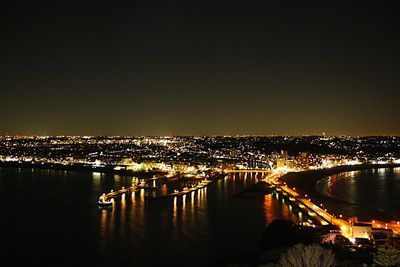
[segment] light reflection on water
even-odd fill
[[[379,219],[393,219],[400,218],[400,186],[400,168],[380,168],[369,170],[355,171],[343,173],[331,176],[328,184],[329,192],[333,197],[347,201],[350,204],[345,204],[335,205],[335,203],[330,203],[335,212],[342,213],[347,217],[352,216],[357,216],[362,219],[366,220]]]
[[[240,198],[234,199],[232,197],[249,186],[254,184],[262,178],[263,173],[240,173],[232,175],[228,175],[210,186],[190,193],[186,195],[165,199],[146,201],[144,197],[146,191],[143,189],[136,193],[134,192],[129,196],[124,195],[119,201],[117,198],[114,209],[118,211],[119,221],[123,230],[127,227],[123,225],[126,221],[126,213],[133,213],[132,220],[134,231],[141,231],[141,227],[145,221],[152,220],[156,221],[153,212],[166,215],[163,219],[168,221],[168,213],[164,213],[163,210],[171,210],[171,220],[175,237],[182,238],[182,232],[189,235],[193,232],[198,232],[198,228],[205,228],[212,227],[209,216],[213,214],[216,209],[224,215],[223,209],[226,207],[233,209],[231,215],[238,216],[243,212],[236,207],[243,205],[242,201],[247,205],[253,205],[252,209],[261,211],[258,217],[258,225],[266,225],[276,218],[286,219],[296,221],[301,221],[302,217],[297,210],[294,212],[292,207],[285,204],[285,199],[278,197],[276,193],[267,195],[260,199],[244,199]],[[127,197],[131,198],[130,205],[127,205]],[[233,224],[230,220],[227,225]],[[140,199],[136,199],[138,193]],[[160,221],[160,225],[166,222]]]
[[[171,262],[181,266],[195,261],[199,265],[205,265],[245,254],[253,249],[261,236],[267,223],[276,218],[295,219],[297,212],[284,206],[280,200],[276,200],[274,195],[260,196],[256,198],[232,197],[262,178],[263,173],[241,173],[229,175],[206,188],[191,193],[183,197],[152,200],[145,200],[145,190],[129,193],[115,199],[112,209],[97,209],[97,198],[104,192],[130,186],[137,178],[109,175],[101,175],[82,172],[62,172],[33,171],[15,170],[4,173],[0,171],[0,211],[14,219],[9,222],[2,219],[0,233],[5,237],[9,231],[19,236],[13,243],[30,248],[28,257],[38,266],[43,256],[43,251],[49,252],[56,263],[65,262],[72,266],[74,259],[79,258],[81,266],[137,265],[159,265]],[[27,205],[26,199],[31,199],[36,205],[29,205],[30,209],[22,212],[20,207]],[[32,217],[44,219],[36,220],[26,220],[26,211]],[[65,259],[65,251],[69,251],[73,257]]]

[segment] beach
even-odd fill
[[[342,207],[349,206],[353,206],[354,209],[360,204],[349,201],[328,196],[327,194],[322,194],[317,188],[317,183],[322,179],[329,176],[345,172],[366,170],[371,169],[400,167],[400,164],[362,164],[360,165],[352,165],[340,166],[327,169],[311,170],[299,172],[294,172],[288,173],[281,177],[281,180],[287,183],[290,188],[294,188],[300,194],[304,196],[306,195],[317,205],[321,205],[325,208],[337,214],[341,214],[349,216],[353,216],[353,214],[345,214],[345,209]],[[390,220],[395,219],[381,211],[377,210],[374,214],[375,218],[379,218],[383,220]],[[325,188],[325,190],[329,190],[329,188]],[[366,208],[361,206],[358,208]]]

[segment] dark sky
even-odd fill
[[[112,1],[87,4],[73,0],[47,3],[38,1],[4,1],[0,6],[0,87],[1,91],[0,118],[0,134],[154,135],[231,134],[279,135],[326,134],[371,135],[400,134],[400,74],[399,10],[394,6],[395,1],[264,1],[262,6],[248,1],[192,1]]]

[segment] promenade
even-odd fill
[[[352,233],[352,227],[353,223],[344,219],[341,214],[338,217],[330,213],[321,205],[315,204],[310,198],[314,199],[327,198],[323,196],[317,196],[320,194],[316,191],[315,186],[318,180],[329,175],[342,172],[375,168],[398,167],[398,164],[388,165],[371,165],[341,166],[327,169],[311,171],[306,171],[286,174],[284,173],[273,173],[265,179],[265,181],[275,186],[277,191],[291,199],[300,208],[319,221],[323,225],[333,225],[338,226],[341,230],[343,235],[350,238]],[[389,221],[377,220],[373,220],[369,221],[360,221],[360,223],[369,224],[374,228],[391,229],[394,235],[400,235],[400,221],[393,220]],[[301,187],[301,192],[294,185]]]

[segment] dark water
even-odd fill
[[[275,195],[269,195],[255,199],[232,198],[234,194],[255,183],[262,178],[262,174],[241,174],[231,175],[211,185],[206,189],[184,197],[147,201],[143,200],[144,192],[137,192],[116,200],[111,210],[98,209],[96,202],[101,193],[132,184],[132,177],[81,172],[0,168],[0,234],[3,248],[0,253],[3,261],[12,261],[9,265],[52,266],[104,266],[108,265],[143,266],[158,266],[172,263],[176,265],[223,265],[228,262],[235,262],[253,252],[266,224],[276,218],[297,219],[290,208],[275,199]]]
[[[368,220],[377,219],[383,219],[388,220],[400,218],[400,168],[383,168],[377,169],[348,172],[334,175],[325,180],[326,183],[325,192],[334,197],[344,200],[350,204],[346,205],[340,205],[340,209],[343,214],[347,216],[357,216],[362,219]]]

